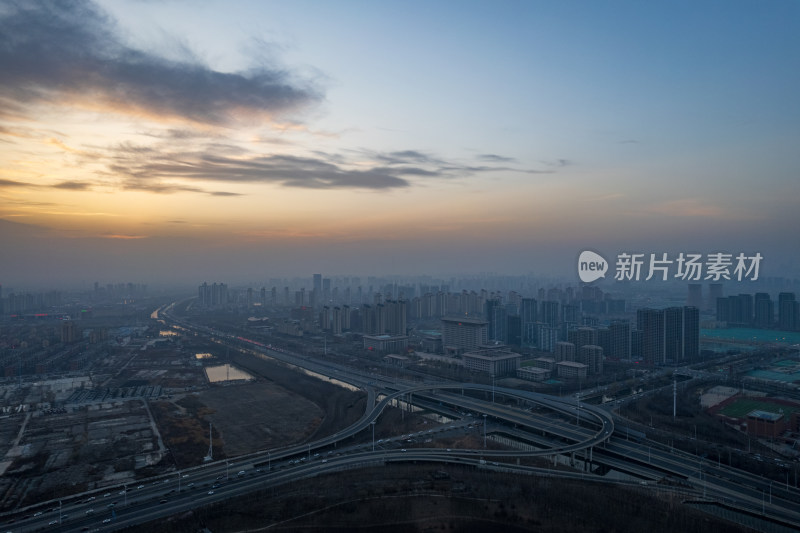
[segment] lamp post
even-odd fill
[[[375,433],[374,435],[375,427],[375,421],[373,421],[370,423],[372,427],[372,450],[374,453],[375,449]]]
[[[272,471],[271,470],[271,455],[269,451],[268,452],[268,472]]]
[[[484,448],[486,448],[487,430],[487,414],[483,414],[484,420]]]

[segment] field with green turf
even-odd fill
[[[720,414],[735,418],[746,418],[747,414],[754,410],[760,410],[775,413],[779,413],[781,409],[787,417],[795,411],[800,409],[793,407],[774,403],[764,399],[757,399],[743,398],[737,400],[720,410]]]

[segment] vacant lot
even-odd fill
[[[234,456],[305,440],[314,433],[325,416],[325,412],[317,405],[272,383],[262,382],[224,387],[215,387],[201,394],[201,401],[213,411],[208,417],[221,434],[225,453],[229,456]]]
[[[231,385],[212,385],[206,390],[177,397],[170,401],[153,402],[153,413],[165,443],[169,447],[177,467],[182,468],[200,464],[208,451],[209,421],[213,426],[213,455],[215,459],[240,455],[270,448],[280,447],[316,439],[350,425],[363,415],[365,408],[365,395],[360,392],[353,392],[317,379],[273,361],[256,359],[249,355],[239,356],[231,354],[232,363],[257,377],[255,382]]]

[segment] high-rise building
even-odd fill
[[[570,361],[576,361],[576,349],[574,344],[570,342],[560,341],[555,344],[555,362]]]
[[[553,352],[555,349],[556,343],[560,340],[559,330],[558,328],[542,323],[537,323],[537,335],[538,349],[542,351]]]
[[[781,330],[792,331],[800,329],[800,302],[796,301],[794,292],[781,292],[778,297],[778,325]]]
[[[597,329],[592,327],[580,327],[569,330],[567,340],[575,345],[576,350],[579,351],[582,346],[589,345],[598,345],[598,340]]]
[[[319,313],[319,326],[321,330],[326,331],[330,329],[331,319],[331,314],[329,306],[324,306]]]
[[[331,330],[332,334],[337,335],[341,335],[343,328],[343,320],[342,311],[340,307],[334,307],[332,312],[331,319]]]
[[[755,326],[764,328],[773,326],[774,320],[774,304],[768,293],[756,293],[754,299],[754,324]]]
[[[660,309],[652,309],[646,308],[637,310],[637,329],[642,332],[642,337],[641,356],[647,364],[664,364],[664,311]]]
[[[688,306],[683,308],[683,353],[680,362],[698,360],[700,356],[700,319],[699,308]]]
[[[521,346],[521,317],[518,315],[509,315],[507,317],[506,344],[517,346]]]
[[[592,375],[601,374],[603,371],[603,358],[604,360],[603,350],[600,346],[594,345],[585,345],[579,348],[579,362],[586,365],[587,365],[587,374]]]
[[[507,319],[508,315],[506,309],[499,300],[493,299],[485,301],[486,317],[488,324],[488,334],[489,340],[495,341],[503,343],[507,343]]]
[[[721,297],[716,299],[716,319],[721,322],[727,322],[730,316],[730,300],[727,298],[723,298]]]
[[[696,307],[699,309],[703,307],[702,292],[702,284],[696,283],[688,284],[687,306],[691,306]]]
[[[317,296],[317,297],[321,297],[322,291],[322,275],[320,274],[313,274],[313,289]]]
[[[723,283],[709,283],[709,293],[708,300],[707,309],[711,310],[715,309],[716,304],[718,299],[723,297]]]
[[[537,300],[530,298],[521,298],[520,308],[521,345],[525,347],[531,347],[535,346],[537,341],[536,332],[536,323],[538,320],[538,311]]]
[[[79,333],[77,328],[75,322],[71,321],[66,321],[61,324],[60,338],[61,342],[66,344],[75,342],[80,339],[78,337]]]
[[[637,328],[641,333],[641,357],[649,364],[663,364],[669,362],[677,363],[696,359],[699,355],[699,310],[694,307],[675,307],[664,309],[641,309],[637,311]]]
[[[615,360],[629,360],[631,357],[631,334],[630,323],[626,320],[613,320],[609,326],[610,345],[607,354],[608,357]]]
[[[559,322],[559,301],[546,300],[541,302],[541,310],[540,321],[552,327],[556,327]]]
[[[207,308],[220,306],[226,304],[228,300],[227,285],[223,283],[214,283],[209,286],[205,281],[198,289],[198,297],[201,306]]]

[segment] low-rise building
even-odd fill
[[[544,381],[550,378],[552,374],[551,370],[543,368],[528,366],[530,367],[521,367],[517,369],[516,374],[518,378],[531,381]]]
[[[571,361],[564,361],[556,363],[557,375],[559,378],[568,379],[575,379],[584,380],[587,376],[588,367],[584,364]]]
[[[493,376],[515,375],[517,370],[520,366],[522,356],[520,354],[503,349],[487,349],[465,352],[462,356],[465,367],[471,370],[488,373]]]
[[[747,434],[758,437],[776,438],[782,435],[787,429],[787,422],[783,413],[776,413],[759,410],[754,410],[747,414]]]
[[[363,344],[365,349],[386,353],[390,352],[401,353],[405,353],[408,346],[408,336],[404,335],[363,335]]]

